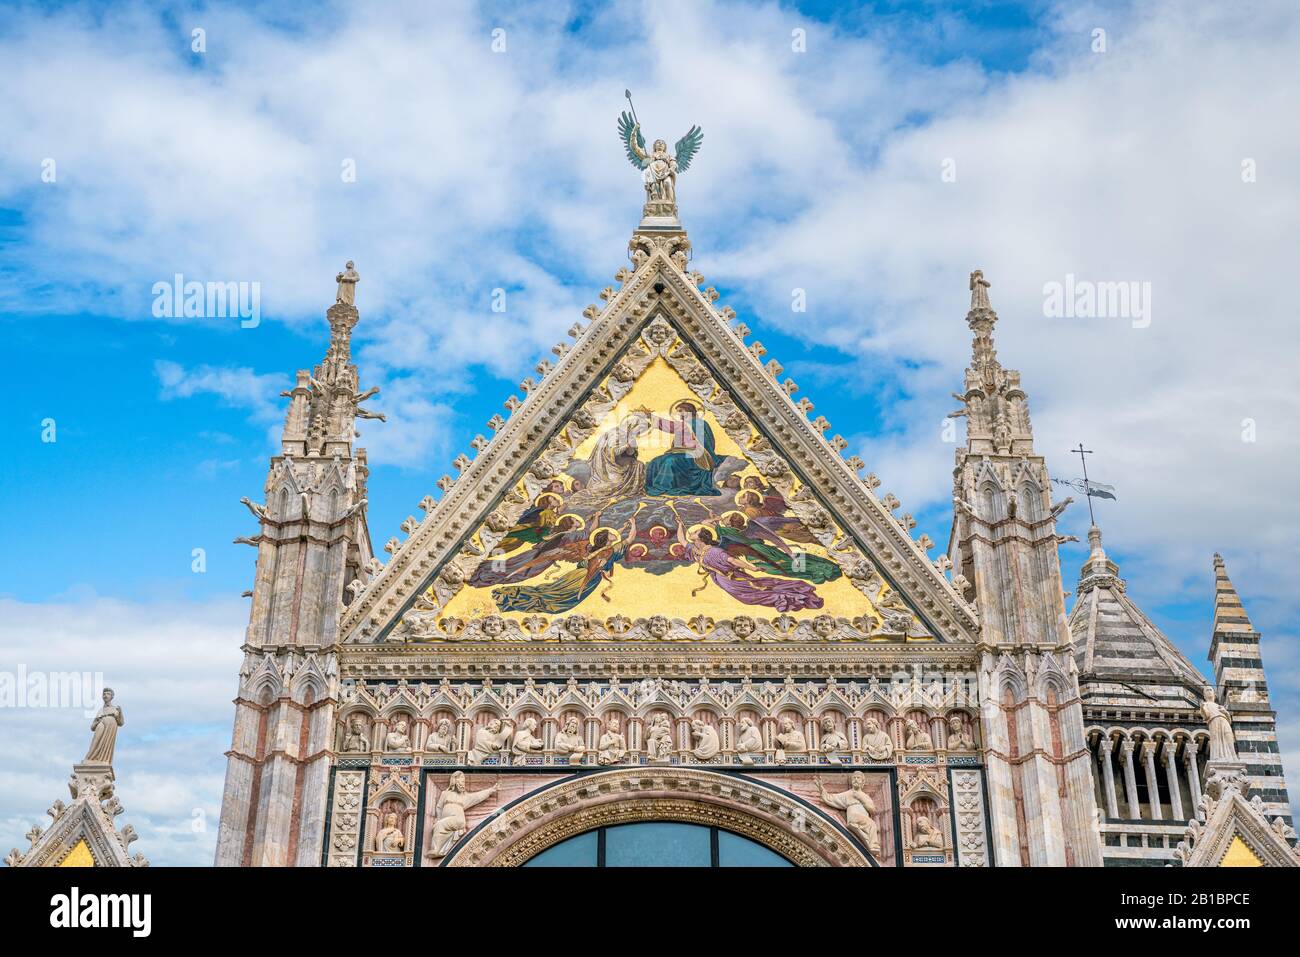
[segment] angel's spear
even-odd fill
[[[632,115],[635,123],[639,126],[639,119],[637,118],[629,89],[625,89],[625,96],[628,100]]]

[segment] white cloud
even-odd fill
[[[104,684],[113,688],[126,717],[116,745],[117,794],[125,809],[117,825],[133,824],[141,838],[133,847],[158,864],[210,865],[213,855],[225,763],[224,752],[229,746],[242,636],[248,612],[246,601],[230,600],[177,604],[135,604],[91,595],[38,605],[0,597],[0,645],[6,649],[6,671],[22,668],[30,675],[76,671],[101,675]],[[42,812],[57,798],[68,800],[66,781],[89,743],[89,718],[79,701],[75,707],[34,707],[6,709],[4,759],[0,764],[0,845],[27,849],[24,835],[33,823],[50,824]]]

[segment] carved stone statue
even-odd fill
[[[824,715],[820,722],[821,733],[820,738],[820,748],[822,752],[831,752],[847,750],[850,744],[845,735],[837,730],[834,718],[830,715]]]
[[[338,286],[336,302],[350,306],[355,306],[355,287],[360,278],[359,273],[355,270],[353,261],[349,260],[345,266],[345,270],[337,274],[336,279]]]
[[[370,751],[370,741],[366,733],[364,719],[358,714],[354,714],[349,720],[347,728],[342,745],[342,751],[346,753],[366,752]]]
[[[863,749],[871,760],[886,760],[892,756],[894,749],[894,744],[890,735],[882,730],[877,719],[869,718],[864,722]]]
[[[920,848],[929,847],[942,849],[944,845],[942,834],[931,822],[927,816],[922,815],[916,818],[914,824],[915,831],[912,843],[914,848]]]
[[[670,759],[674,749],[671,725],[669,717],[665,712],[657,712],[653,717],[647,734],[646,745],[647,757],[652,761],[666,761]]]
[[[703,761],[710,759],[719,753],[721,745],[717,730],[711,725],[699,719],[692,721],[692,735],[697,744],[692,753],[696,759]]]
[[[407,721],[400,717],[393,727],[385,734],[385,751],[398,751],[409,750],[411,746]]]
[[[619,718],[615,715],[611,715],[607,722],[605,731],[598,741],[597,763],[601,765],[611,765],[620,763],[626,755],[627,750],[625,736],[621,733]]]
[[[111,765],[114,752],[117,731],[124,723],[122,709],[113,703],[114,691],[110,688],[105,688],[102,693],[103,704],[91,722],[92,740],[82,763]]]
[[[752,754],[763,750],[762,734],[749,717],[742,717],[739,721],[736,748],[739,759],[743,764],[753,764]]]
[[[444,718],[439,721],[434,733],[427,742],[426,750],[442,753],[452,753],[455,749],[455,743],[453,737],[453,726],[450,719]]]
[[[575,764],[581,763],[585,752],[585,743],[580,732],[580,726],[578,718],[570,715],[566,721],[563,730],[555,737],[555,749],[557,753],[569,756],[569,764]]]
[[[806,739],[801,729],[797,728],[794,721],[788,717],[781,719],[779,726],[780,730],[776,738],[776,742],[780,750],[790,752],[803,752],[807,750]]]
[[[907,719],[905,726],[906,735],[905,741],[907,750],[933,750],[933,742],[930,732],[913,719]]]
[[[1206,722],[1209,733],[1209,761],[1239,762],[1235,747],[1235,739],[1230,715],[1226,708],[1217,702],[1214,689],[1207,685],[1202,693],[1204,698],[1200,711]]]
[[[509,719],[503,720],[494,718],[485,726],[479,729],[475,734],[473,748],[467,755],[466,762],[471,765],[480,765],[485,760],[503,751],[513,734],[513,724]]]
[[[537,720],[529,716],[522,723],[514,734],[512,749],[515,755],[521,755],[540,752],[543,747],[543,741],[536,736]]]
[[[960,716],[955,714],[948,717],[948,732],[947,747],[949,751],[962,750],[971,750],[975,749],[975,743],[970,732]]]
[[[862,772],[854,772],[850,779],[850,787],[845,791],[833,794],[826,791],[825,786],[819,783],[819,789],[822,802],[830,807],[845,811],[847,826],[867,847],[874,854],[880,854],[879,828],[872,816],[875,810],[873,800],[865,789],[866,777]]]
[[[628,158],[634,167],[641,171],[646,194],[645,215],[676,216],[676,203],[675,186],[678,173],[687,171],[702,142],[703,135],[698,126],[693,126],[676,144],[672,153],[668,152],[666,141],[658,138],[648,152],[638,123],[632,113],[624,112],[619,116],[618,129]]]
[[[398,825],[398,816],[394,813],[387,813],[384,818],[384,826],[375,836],[374,848],[375,852],[390,853],[401,853],[405,847],[405,837]]]
[[[430,857],[443,858],[468,829],[465,812],[497,793],[497,784],[472,793],[466,789],[466,777],[464,772],[458,771],[451,775],[447,786],[438,797],[431,840]]]

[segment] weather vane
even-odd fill
[[[1080,442],[1078,447],[1070,450],[1074,454],[1080,455],[1083,474],[1083,478],[1070,480],[1053,478],[1052,483],[1068,486],[1084,493],[1087,498],[1091,525],[1096,525],[1092,502],[1092,498],[1102,498],[1114,500],[1116,498],[1114,486],[1092,481],[1088,478],[1086,466],[1086,455],[1093,454],[1092,450],[1085,449]]]
[[[678,173],[686,171],[702,143],[703,133],[696,124],[676,143],[673,152],[669,153],[666,140],[656,139],[648,152],[632,102],[630,90],[624,90],[631,110],[620,113],[618,124],[620,138],[625,146],[627,157],[634,167],[641,171],[646,195],[643,217],[645,222],[669,225],[677,225],[676,180]]]

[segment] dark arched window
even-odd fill
[[[524,863],[524,867],[626,867],[645,866],[670,867],[793,867],[787,859],[755,841],[718,828],[679,822],[642,822],[601,828],[571,837],[539,853]]]

